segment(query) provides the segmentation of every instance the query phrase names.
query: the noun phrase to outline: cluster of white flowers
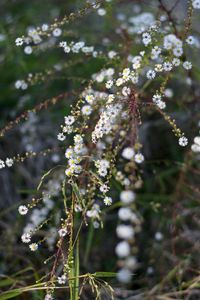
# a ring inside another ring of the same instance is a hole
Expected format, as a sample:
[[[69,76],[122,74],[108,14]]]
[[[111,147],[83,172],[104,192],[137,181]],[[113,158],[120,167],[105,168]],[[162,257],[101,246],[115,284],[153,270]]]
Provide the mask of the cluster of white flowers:
[[[135,193],[130,190],[125,190],[120,193],[120,198],[122,206],[118,211],[118,216],[120,223],[117,227],[116,230],[117,237],[122,240],[117,244],[115,250],[116,254],[119,260],[119,264],[121,267],[117,274],[117,278],[120,282],[125,283],[130,283],[132,276],[132,272],[136,269],[138,265],[136,257],[131,254],[131,246],[134,241],[135,234],[138,230],[138,227],[140,223],[138,217],[132,208],[132,204],[135,200]],[[121,223],[125,222],[125,224]]]
[[[18,89],[26,90],[28,88],[28,84],[23,80],[17,80],[15,83],[15,88]]]
[[[194,142],[191,147],[192,151],[196,153],[200,153],[200,136],[196,136],[194,139]]]
[[[145,12],[133,17],[130,17],[129,19],[129,23],[130,23],[134,26],[129,27],[128,29],[129,33],[141,33],[148,29],[151,26],[155,24],[155,18],[153,14],[149,12]]]
[[[99,53],[96,51],[95,51],[93,46],[86,46],[84,41],[74,42],[73,41],[68,44],[66,41],[61,41],[59,45],[63,49],[65,53],[70,53],[70,52],[74,53],[78,53],[82,52],[83,53],[88,54],[92,53],[95,58]]]
[[[118,116],[122,109],[122,105],[120,104],[109,104],[108,106],[107,104],[105,110],[101,113],[100,118],[96,125],[94,130],[92,133],[92,141],[96,144],[98,140],[104,136],[102,135],[108,135],[112,130]]]
[[[11,158],[6,158],[6,160],[5,161],[1,159],[0,160],[0,169],[5,168],[7,166],[8,167],[12,167],[14,162],[15,161]]]
[[[122,153],[122,157],[128,160],[130,160],[134,159],[136,163],[140,164],[141,163],[144,161],[144,157],[142,153],[139,152],[135,153],[134,149],[131,147],[127,147],[123,149]]]
[[[32,243],[30,244],[32,236],[36,233],[38,228],[40,228],[43,223],[47,219],[48,215],[52,210],[54,206],[54,201],[51,200],[51,198],[58,196],[60,192],[61,188],[61,184],[63,180],[63,174],[59,174],[59,175],[52,179],[51,179],[46,183],[41,200],[41,201],[43,205],[41,209],[37,208],[34,208],[31,212],[28,222],[24,228],[23,233],[21,237],[22,242],[28,244],[31,251],[36,251],[38,248],[38,243]],[[54,243],[57,236],[56,231],[56,229],[52,227],[49,231],[49,235],[46,241],[50,249]],[[20,205],[18,209],[19,213],[22,215],[26,215],[30,209],[29,210],[29,206],[24,205]]]
[[[97,169],[98,174],[103,177],[104,177],[108,174],[108,170],[110,166],[110,162],[108,160],[104,159],[100,160],[95,161],[95,165]]]
[[[153,102],[161,109],[167,108],[166,107],[166,103],[162,100],[162,96],[159,94],[155,94],[152,99]]]
[[[82,155],[86,154],[87,150],[87,149],[84,144],[83,139],[83,137],[79,134],[78,134],[74,136],[74,144],[73,148],[71,145],[69,148],[68,147],[65,153],[65,156],[68,160],[69,167],[65,170],[65,174],[69,177],[74,175],[76,174],[80,174],[82,170],[82,165],[81,167],[80,163],[82,159],[81,155]]]

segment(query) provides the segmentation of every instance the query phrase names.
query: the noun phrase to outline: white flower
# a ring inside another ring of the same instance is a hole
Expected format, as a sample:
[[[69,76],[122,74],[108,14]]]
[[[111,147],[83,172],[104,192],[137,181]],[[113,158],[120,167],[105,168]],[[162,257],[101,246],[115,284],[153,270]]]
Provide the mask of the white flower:
[[[172,60],[172,64],[177,67],[178,66],[179,66],[181,62],[180,59],[176,58],[175,58]]]
[[[125,86],[122,88],[122,95],[126,97],[129,95],[130,95],[131,91],[131,89],[129,87]]]
[[[165,109],[166,107],[166,103],[165,102],[160,100],[161,101],[157,101],[156,104],[160,109]]]
[[[181,47],[176,47],[178,48],[174,48],[173,51],[174,56],[178,57],[182,56],[183,52],[183,48]]]
[[[110,80],[106,82],[106,88],[108,89],[112,87],[113,86],[113,82],[114,81]]]
[[[127,221],[131,219],[132,213],[131,209],[127,207],[121,207],[118,212],[118,216],[120,220],[125,221]]]
[[[97,11],[98,15],[101,16],[107,15],[106,14],[106,10],[102,8],[99,8]]]
[[[25,243],[29,243],[31,240],[31,235],[28,233],[24,233],[21,237],[22,242]]]
[[[108,52],[108,56],[111,60],[112,59],[118,54],[114,51],[112,50]]]
[[[74,140],[75,144],[82,144],[83,142],[83,137],[79,134],[78,134],[74,136]]]
[[[155,240],[160,241],[163,239],[163,234],[160,232],[156,232],[155,236]]]
[[[123,78],[118,78],[116,81],[116,86],[121,86],[124,82]]]
[[[54,37],[58,37],[59,36],[62,34],[62,30],[59,28],[55,28],[52,33]]]
[[[128,204],[133,202],[135,199],[135,193],[133,191],[129,190],[124,190],[126,191],[122,191],[120,195],[120,200],[124,203]]]
[[[190,70],[192,67],[192,63],[188,61],[186,61],[183,63],[183,67],[187,70]]]
[[[63,133],[59,133],[57,136],[57,139],[61,141],[64,141],[66,137],[65,136]]]
[[[119,242],[116,247],[115,250],[117,256],[122,258],[125,257],[129,256],[131,251],[129,243],[125,241],[121,241],[123,242]]]
[[[185,147],[188,143],[188,139],[184,136],[183,136],[181,137],[180,137],[178,141],[180,146],[181,146]]]
[[[26,46],[24,49],[25,54],[30,55],[33,51],[31,46]]]
[[[104,199],[104,203],[106,206],[110,206],[112,203],[112,198],[110,197],[105,197]]]
[[[193,0],[192,3],[193,8],[196,9],[200,9],[200,0]]]
[[[117,277],[118,281],[125,284],[130,282],[132,277],[132,275],[130,271],[131,270],[125,269],[127,268],[124,268],[120,269],[117,273]]]
[[[17,38],[15,41],[16,46],[22,46],[23,44],[23,39],[21,38]]]
[[[162,97],[160,94],[156,94],[154,95],[153,96],[152,100],[154,103],[158,103],[156,102],[161,101]]]
[[[168,62],[164,62],[163,67],[164,70],[167,71],[171,71],[173,66],[172,63]]]
[[[92,107],[89,105],[84,105],[81,110],[82,114],[85,115],[90,115],[92,112]]]
[[[168,88],[164,90],[164,95],[168,98],[172,98],[173,96],[173,90],[169,88]]]
[[[189,45],[193,45],[195,42],[195,38],[192,36],[188,36],[186,40],[186,41]]]
[[[151,44],[151,35],[148,33],[146,32],[142,34],[142,40],[145,46],[147,46],[150,42]]]
[[[134,157],[135,153],[134,149],[130,147],[126,147],[128,148],[124,148],[122,152],[122,157],[128,160],[130,160]]]
[[[191,148],[193,152],[197,153],[200,152],[200,136],[196,136],[194,139],[194,144],[192,144]]]
[[[38,244],[37,243],[33,243],[29,245],[30,250],[32,251],[36,251],[38,248]]]
[[[130,256],[126,258],[124,264],[125,268],[126,266],[127,268],[132,270],[136,268],[137,266],[137,260],[134,256]]]
[[[67,278],[65,274],[61,275],[63,276],[58,277],[58,283],[62,285],[64,285],[66,282]]]
[[[49,25],[47,24],[43,24],[42,27],[42,31],[47,31],[49,27]]]
[[[69,116],[65,117],[65,124],[69,126],[73,124],[75,121],[75,120],[74,116]]]
[[[46,294],[44,300],[53,300],[53,298],[51,294]]]
[[[104,184],[100,186],[100,190],[103,194],[104,193],[108,192],[109,188],[106,184]]]
[[[66,45],[64,48],[64,51],[65,53],[69,53],[71,51],[70,47]]]
[[[69,159],[73,157],[73,149],[71,148],[67,148],[65,153],[65,157]]]
[[[126,77],[130,74],[130,69],[128,68],[124,68],[126,69],[123,69],[122,75]]]
[[[94,95],[86,95],[85,99],[89,104],[93,104],[94,100]]]
[[[146,75],[148,79],[154,79],[156,75],[155,71],[153,70],[149,70]]]
[[[139,154],[136,154],[134,160],[135,158],[135,162],[140,164],[141,163],[144,161],[144,157],[141,153],[137,153]]]
[[[4,168],[5,166],[5,165],[4,161],[0,159],[0,169]]]
[[[128,225],[121,224],[117,226],[116,231],[118,238],[125,239],[129,239],[133,238],[134,234],[134,230],[132,226]]]
[[[14,162],[13,159],[9,158],[6,158],[6,164],[9,168],[10,167],[12,166]]]
[[[61,228],[58,232],[59,236],[62,237],[66,236],[67,232],[68,233],[66,228]]]
[[[20,207],[19,205],[18,212],[22,215],[26,215],[28,213],[28,209],[25,205],[21,205]]]

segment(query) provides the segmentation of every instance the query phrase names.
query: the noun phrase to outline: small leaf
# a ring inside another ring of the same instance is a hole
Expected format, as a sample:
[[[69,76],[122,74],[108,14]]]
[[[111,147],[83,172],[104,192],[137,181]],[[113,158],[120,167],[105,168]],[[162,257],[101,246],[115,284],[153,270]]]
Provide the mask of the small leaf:
[[[117,273],[111,272],[95,272],[93,275],[96,277],[116,277]]]

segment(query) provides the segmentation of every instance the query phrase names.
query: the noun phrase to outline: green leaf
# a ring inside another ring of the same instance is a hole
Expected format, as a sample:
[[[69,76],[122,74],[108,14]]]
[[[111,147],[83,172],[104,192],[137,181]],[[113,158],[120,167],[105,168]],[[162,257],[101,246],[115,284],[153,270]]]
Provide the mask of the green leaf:
[[[0,282],[0,287],[2,287],[10,285],[14,283],[16,281],[14,279],[10,278],[5,278],[7,279],[2,279]]]
[[[93,275],[96,277],[116,277],[117,273],[113,272],[95,272]]]
[[[20,289],[15,289],[17,290],[13,290],[0,294],[0,300],[4,300],[13,298],[18,296],[22,294],[24,292]]]
[[[71,183],[73,191],[76,197],[79,202],[79,203],[83,205],[84,208],[85,206],[85,204],[83,199],[79,191],[78,185],[75,183],[73,182]]]

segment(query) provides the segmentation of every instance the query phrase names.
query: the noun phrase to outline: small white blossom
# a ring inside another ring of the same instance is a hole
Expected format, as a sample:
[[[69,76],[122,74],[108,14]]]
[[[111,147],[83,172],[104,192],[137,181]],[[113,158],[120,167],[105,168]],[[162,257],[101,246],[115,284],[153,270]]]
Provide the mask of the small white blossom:
[[[105,197],[104,199],[104,203],[106,206],[110,206],[112,203],[112,198],[110,197]]]
[[[125,284],[130,283],[132,278],[132,274],[130,270],[125,268],[123,268],[118,271],[116,276],[118,281]]]
[[[5,160],[7,166],[10,167],[12,166],[14,162],[12,158],[6,158],[6,162]]]
[[[180,137],[178,141],[180,146],[184,147],[188,144],[188,140],[185,136],[181,136],[183,137]]]
[[[200,152],[200,136],[196,136],[194,139],[194,144],[192,144],[191,148],[193,152],[198,153]]]
[[[119,225],[118,225],[116,229],[116,233],[118,237],[118,238],[125,239],[125,240],[128,239],[132,239],[134,235],[134,230],[132,226],[131,225],[127,225],[121,224]]]
[[[28,213],[28,209],[27,206],[23,205],[19,206],[18,210],[19,214],[24,215],[26,215]]]
[[[24,233],[21,237],[22,242],[25,243],[29,243],[31,240],[31,235],[28,233]]]
[[[58,277],[58,283],[62,285],[64,285],[66,283],[67,279],[66,275],[64,273],[62,276]]]
[[[192,67],[192,63],[188,61],[186,61],[183,63],[183,67],[187,70],[190,70]]]
[[[67,232],[68,233],[66,228],[61,228],[58,232],[59,236],[62,237],[66,236]]]
[[[192,3],[193,8],[196,9],[200,9],[200,0],[193,0]]]
[[[106,82],[106,88],[109,89],[113,86],[113,82],[114,81],[110,80]]]
[[[104,184],[100,186],[100,191],[103,193],[105,193],[109,191],[109,187],[105,184]]]
[[[89,105],[84,105],[81,110],[82,114],[85,115],[90,115],[92,112],[92,107]]]
[[[135,153],[134,149],[130,147],[126,147],[128,148],[124,148],[122,152],[122,157],[128,160],[130,160],[134,157]]]
[[[0,159],[0,169],[4,168],[5,166],[5,165],[4,161]]]
[[[46,294],[44,300],[53,300],[54,299],[51,294]]]
[[[137,153],[134,158],[136,163],[140,164],[141,163],[144,161],[144,157],[141,153]]]
[[[193,45],[195,42],[195,38],[192,36],[188,36],[186,40],[186,44],[187,42],[189,45]]]
[[[59,28],[55,28],[52,33],[54,37],[58,37],[62,34],[62,30]]]
[[[154,79],[156,75],[155,71],[153,70],[149,70],[146,75],[148,79]]]
[[[69,116],[65,117],[65,124],[70,126],[71,125],[75,122],[75,120],[74,116]]]
[[[123,78],[118,78],[116,81],[116,86],[121,86],[124,82]]]
[[[123,203],[128,204],[132,203],[135,199],[135,197],[136,197],[134,192],[130,190],[125,190],[127,191],[122,191],[120,195],[120,199]]]
[[[85,99],[89,104],[93,104],[94,100],[94,95],[86,95]]]
[[[119,243],[118,243],[115,249],[115,251],[118,257],[122,258],[126,257],[130,255],[131,249],[129,243],[127,241],[123,241]]]
[[[21,38],[17,38],[15,41],[16,46],[22,46],[23,44],[23,39]]]
[[[148,33],[146,32],[142,34],[142,40],[145,46],[146,46],[151,43],[151,35]]]
[[[38,247],[38,244],[37,243],[33,243],[29,245],[30,250],[33,251],[37,251]]]
[[[57,135],[57,139],[61,141],[64,141],[66,138],[64,134],[62,133],[60,133]]]

